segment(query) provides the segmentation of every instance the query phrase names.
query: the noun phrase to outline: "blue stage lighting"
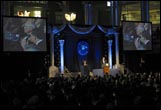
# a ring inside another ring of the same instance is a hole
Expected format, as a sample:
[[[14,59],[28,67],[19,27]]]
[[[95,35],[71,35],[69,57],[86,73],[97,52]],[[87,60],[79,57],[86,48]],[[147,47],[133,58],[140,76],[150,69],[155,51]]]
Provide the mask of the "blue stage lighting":
[[[80,41],[77,46],[77,50],[80,56],[81,55],[87,55],[89,50],[89,44],[85,41]]]

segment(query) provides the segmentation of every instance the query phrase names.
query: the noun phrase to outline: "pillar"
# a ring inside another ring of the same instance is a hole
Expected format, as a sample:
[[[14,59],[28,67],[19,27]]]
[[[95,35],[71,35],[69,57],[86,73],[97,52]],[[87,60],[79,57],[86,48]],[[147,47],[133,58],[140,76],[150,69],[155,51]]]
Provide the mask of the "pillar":
[[[116,65],[119,66],[119,40],[118,36],[119,38],[119,33],[115,31],[117,30],[115,28],[114,32],[115,30],[114,34],[115,40],[115,55],[116,59],[115,57],[116,63]],[[115,21],[114,20],[115,24],[114,22],[115,26],[119,26],[119,17],[120,19],[119,14],[119,10],[118,1],[114,1],[114,9],[115,17],[114,19]],[[114,26],[113,27],[114,29]]]
[[[85,18],[85,25],[92,25],[92,5],[90,3],[86,3],[84,4]]]
[[[108,58],[110,69],[112,69],[112,40],[109,40],[107,41],[108,45]]]
[[[111,13],[110,11],[111,17],[111,22],[112,24],[110,25],[114,26],[114,8],[113,1],[110,1],[111,4],[110,9]]]
[[[141,1],[141,21],[147,21],[148,22],[150,17],[149,14],[149,1]]]
[[[115,5],[114,4],[115,8],[114,6],[115,18],[115,26],[119,26],[119,20],[120,16],[119,18],[119,12],[118,1],[114,1]]]
[[[59,40],[60,46],[60,59],[61,63],[60,61],[61,65],[60,67],[61,73],[62,74],[64,74],[64,40]]]
[[[51,39],[51,52],[52,58],[51,56],[52,66],[54,66],[54,36],[55,34],[50,35],[52,36]]]
[[[116,56],[115,60],[116,58],[116,65],[119,66],[119,42],[118,41],[119,33],[117,32],[114,33],[115,39],[115,55],[116,53],[115,58]]]
[[[58,69],[54,64],[54,37],[55,33],[53,33],[55,32],[51,33],[51,66],[49,68],[49,79],[51,77],[55,77],[56,73],[58,73]]]

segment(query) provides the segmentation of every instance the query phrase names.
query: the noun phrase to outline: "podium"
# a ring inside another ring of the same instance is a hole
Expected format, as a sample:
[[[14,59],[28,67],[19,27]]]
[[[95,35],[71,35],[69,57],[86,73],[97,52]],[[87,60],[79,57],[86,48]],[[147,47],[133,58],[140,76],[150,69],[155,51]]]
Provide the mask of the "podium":
[[[110,75],[114,77],[118,74],[120,73],[119,69],[111,69],[109,73]]]
[[[110,73],[110,69],[109,66],[104,66],[103,69],[103,73],[105,74],[109,74]]]
[[[96,76],[104,77],[103,69],[93,69],[93,75]]]

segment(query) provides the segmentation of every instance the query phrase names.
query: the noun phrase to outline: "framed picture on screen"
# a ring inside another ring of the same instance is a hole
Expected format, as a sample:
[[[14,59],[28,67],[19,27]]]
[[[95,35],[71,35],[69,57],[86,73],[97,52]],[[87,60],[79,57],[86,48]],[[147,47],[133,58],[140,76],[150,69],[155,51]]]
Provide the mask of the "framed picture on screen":
[[[46,18],[32,17],[27,17],[9,16],[3,16],[2,19],[2,23],[3,41],[3,51],[6,52],[19,52],[23,51],[28,52],[43,52],[47,51],[47,43],[46,22]]]
[[[122,21],[122,25],[123,29],[122,27],[123,39],[123,50],[126,51],[137,51],[152,50],[152,23],[150,22],[133,21]]]

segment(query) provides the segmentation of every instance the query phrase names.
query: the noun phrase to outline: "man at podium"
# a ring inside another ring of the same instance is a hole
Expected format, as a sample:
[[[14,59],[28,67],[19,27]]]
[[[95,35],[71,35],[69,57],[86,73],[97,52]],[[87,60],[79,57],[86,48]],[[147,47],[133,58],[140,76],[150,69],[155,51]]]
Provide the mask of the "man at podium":
[[[107,61],[106,57],[104,56],[103,56],[100,62],[102,70],[105,65],[106,65]]]

